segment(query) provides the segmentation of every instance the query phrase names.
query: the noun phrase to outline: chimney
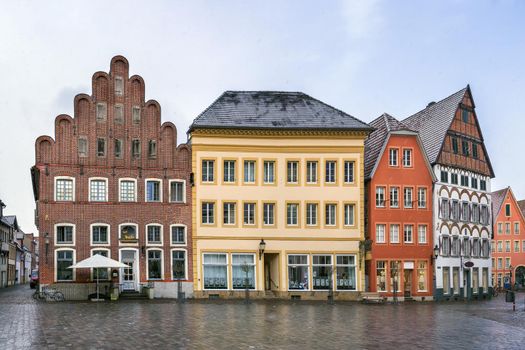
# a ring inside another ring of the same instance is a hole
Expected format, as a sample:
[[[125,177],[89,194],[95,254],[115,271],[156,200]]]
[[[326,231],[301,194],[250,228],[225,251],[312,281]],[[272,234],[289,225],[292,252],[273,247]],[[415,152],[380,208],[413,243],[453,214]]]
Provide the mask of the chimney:
[[[426,108],[428,108],[437,103],[434,101],[430,101],[432,102],[429,102]]]
[[[0,218],[3,217],[3,210],[6,206],[2,200],[0,198]]]

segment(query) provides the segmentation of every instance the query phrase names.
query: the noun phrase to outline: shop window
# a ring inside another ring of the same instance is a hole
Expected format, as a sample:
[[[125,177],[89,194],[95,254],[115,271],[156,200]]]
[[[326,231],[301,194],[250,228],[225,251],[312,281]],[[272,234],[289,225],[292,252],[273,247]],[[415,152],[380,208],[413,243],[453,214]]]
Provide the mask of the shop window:
[[[232,285],[233,289],[255,289],[255,255],[251,254],[232,254]]]
[[[328,290],[332,288],[332,255],[312,255],[312,281],[314,290]]]
[[[337,283],[336,286],[337,290],[356,290],[356,272],[355,255],[336,255],[336,279]]]
[[[203,285],[204,289],[227,289],[228,285],[227,283],[228,279],[227,268],[227,255],[224,253],[204,253],[203,256]]]
[[[291,290],[309,290],[309,276],[308,255],[288,255],[288,288]]]

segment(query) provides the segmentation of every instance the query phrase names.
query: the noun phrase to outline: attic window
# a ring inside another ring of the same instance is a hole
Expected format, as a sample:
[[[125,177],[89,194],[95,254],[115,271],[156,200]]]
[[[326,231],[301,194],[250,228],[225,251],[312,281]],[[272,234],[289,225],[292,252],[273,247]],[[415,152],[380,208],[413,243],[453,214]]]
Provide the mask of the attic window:
[[[469,146],[468,141],[464,140],[462,140],[462,153],[464,156],[468,156],[469,154]]]
[[[472,157],[475,159],[479,158],[478,157],[478,151],[477,144],[473,143],[472,146]]]
[[[462,118],[463,122],[468,123],[469,121],[469,111],[466,109],[462,109]]]
[[[454,154],[458,154],[458,139],[456,137],[452,137],[452,146],[453,152]]]
[[[118,96],[122,96],[124,91],[123,77],[116,77],[115,80],[115,94]]]

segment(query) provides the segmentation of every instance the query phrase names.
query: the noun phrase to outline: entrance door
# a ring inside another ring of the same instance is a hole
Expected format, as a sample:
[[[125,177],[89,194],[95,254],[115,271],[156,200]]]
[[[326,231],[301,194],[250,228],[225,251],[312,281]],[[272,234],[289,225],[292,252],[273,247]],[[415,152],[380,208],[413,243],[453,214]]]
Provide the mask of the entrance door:
[[[471,270],[464,269],[464,281],[463,285],[464,289],[464,296],[466,299],[470,299],[471,297],[472,292],[471,288],[470,271]]]
[[[137,290],[137,285],[136,268],[137,270],[136,261],[136,251],[132,250],[122,250],[121,253],[121,262],[127,265],[128,267],[122,269],[121,282],[123,290]]]
[[[279,290],[279,254],[273,253],[264,253],[264,272],[265,286],[265,290]]]
[[[412,285],[412,270],[405,269],[404,272],[404,297],[411,297]]]
[[[515,281],[517,285],[518,288],[522,288],[525,287],[525,268],[524,266],[520,266],[516,268],[515,273]]]

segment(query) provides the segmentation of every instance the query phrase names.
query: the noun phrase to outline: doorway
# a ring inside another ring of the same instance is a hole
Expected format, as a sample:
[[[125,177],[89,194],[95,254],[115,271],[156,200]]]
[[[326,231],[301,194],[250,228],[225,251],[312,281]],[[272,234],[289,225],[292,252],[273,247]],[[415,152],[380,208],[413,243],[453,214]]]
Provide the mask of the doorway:
[[[472,295],[471,281],[470,278],[470,270],[466,269],[464,269],[463,273],[464,277],[464,281],[463,285],[464,289],[464,298],[467,298],[465,299],[470,300]]]
[[[525,286],[525,268],[524,266],[520,266],[516,268],[514,277],[515,279],[516,287],[520,288],[524,288]]]
[[[120,281],[123,291],[138,291],[138,284],[139,280],[137,272],[138,271],[137,254],[137,250],[120,250],[120,261],[129,267],[121,269]]]
[[[406,269],[405,268],[403,278],[404,276],[404,296],[405,298],[409,298],[411,297],[412,289],[412,271],[414,271],[410,269]]]
[[[278,291],[279,289],[280,274],[279,267],[279,253],[264,253],[264,269],[265,291]]]

